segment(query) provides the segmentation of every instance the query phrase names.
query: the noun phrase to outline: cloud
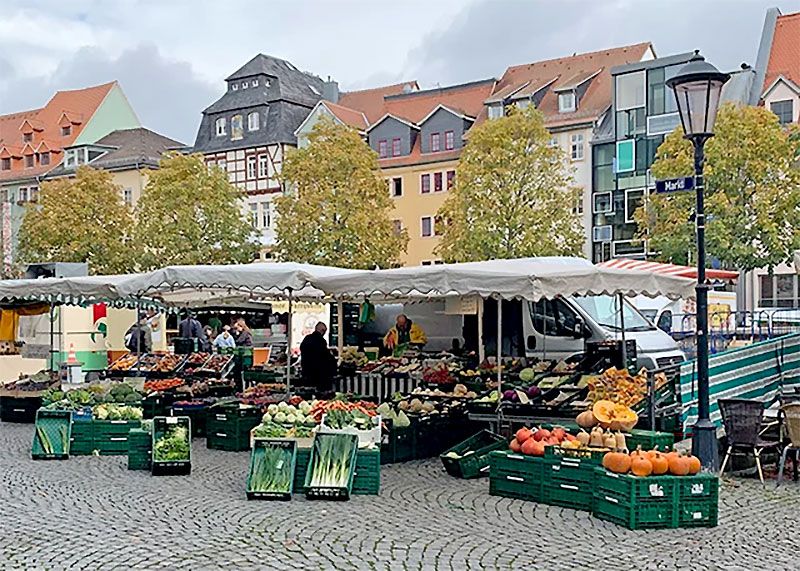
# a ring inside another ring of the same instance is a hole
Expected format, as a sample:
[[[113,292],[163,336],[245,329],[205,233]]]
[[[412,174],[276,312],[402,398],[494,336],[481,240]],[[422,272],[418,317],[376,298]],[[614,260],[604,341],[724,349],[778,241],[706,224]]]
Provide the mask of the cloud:
[[[201,111],[221,95],[222,87],[213,85],[197,76],[189,63],[167,60],[153,44],[144,44],[123,51],[117,56],[110,56],[99,47],[83,47],[59,63],[51,75],[28,77],[0,73],[0,112],[8,113],[43,105],[58,89],[76,89],[117,79],[143,125],[188,144],[192,144],[201,118]],[[0,59],[0,71],[9,66],[7,61]]]

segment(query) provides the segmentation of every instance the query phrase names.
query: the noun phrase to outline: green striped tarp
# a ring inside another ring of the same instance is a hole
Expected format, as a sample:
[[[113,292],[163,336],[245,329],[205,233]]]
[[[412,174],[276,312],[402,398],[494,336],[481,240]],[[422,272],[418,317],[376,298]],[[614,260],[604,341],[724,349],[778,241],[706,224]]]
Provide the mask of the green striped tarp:
[[[718,399],[733,398],[745,398],[763,401],[768,406],[775,402],[782,388],[800,384],[800,332],[734,349],[709,356],[710,417],[717,425],[721,425],[721,416],[718,405]],[[685,434],[697,419],[697,390],[696,361],[692,360],[682,364],[680,372],[680,395],[682,407],[681,423]]]

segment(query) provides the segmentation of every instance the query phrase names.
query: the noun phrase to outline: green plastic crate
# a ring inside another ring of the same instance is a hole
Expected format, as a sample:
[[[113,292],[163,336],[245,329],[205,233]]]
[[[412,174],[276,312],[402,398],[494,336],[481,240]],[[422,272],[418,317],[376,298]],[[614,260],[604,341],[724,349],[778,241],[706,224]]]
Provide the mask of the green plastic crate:
[[[595,470],[596,482],[596,488],[604,494],[615,498],[624,503],[635,503],[657,501],[666,501],[676,504],[678,497],[678,483],[680,478],[668,475],[658,476],[639,477],[628,474],[619,474],[613,473],[601,467]]]
[[[152,440],[153,456],[151,466],[151,472],[153,476],[172,475],[188,475],[191,471],[191,425],[189,417],[156,417],[153,419]],[[155,460],[155,453],[156,445],[165,434],[178,427],[183,428],[187,431],[188,451],[187,457],[183,459],[165,460]]]
[[[381,453],[381,462],[385,464],[404,462],[416,458],[416,450],[415,445],[417,432],[413,426],[398,428],[391,425],[387,432],[382,435]]]
[[[597,518],[617,524],[632,530],[678,528],[678,520],[675,502],[671,499],[645,502],[625,502],[612,495],[604,493],[601,489],[595,492],[593,514]]]
[[[489,475],[489,452],[506,448],[508,444],[505,438],[487,430],[482,430],[439,456],[447,473],[457,478],[469,479]]]
[[[207,407],[173,405],[170,409],[170,416],[185,416],[191,419],[192,432],[192,436],[200,438],[206,437],[206,423]]]
[[[311,448],[298,448],[297,450],[295,462],[295,473],[293,489],[294,493],[304,493],[305,489],[305,479],[311,453]]]
[[[709,498],[707,499],[692,499],[680,501],[677,506],[678,514],[678,524],[680,528],[699,527],[715,527],[718,523],[718,498]]]
[[[583,483],[591,485],[595,484],[595,473],[596,465],[589,463],[585,460],[581,460],[569,458],[564,458],[546,457],[544,460],[544,477],[545,481],[549,480],[554,482],[573,483]]]
[[[671,449],[674,444],[674,437],[672,433],[635,429],[626,434],[626,445],[629,451],[635,451],[639,445],[644,450],[653,450],[657,445],[659,449],[663,451]]]
[[[380,479],[381,449],[368,449],[362,448],[357,451],[355,472],[353,480],[353,486],[352,493],[356,495],[378,495],[380,491]]]
[[[703,473],[692,476],[676,478],[678,491],[678,496],[681,501],[694,500],[713,500],[714,504],[718,502],[719,490],[719,479],[715,474]]]
[[[542,502],[551,505],[592,512],[593,507],[594,495],[593,484],[588,482],[568,482],[555,480],[548,478],[548,473],[545,468],[545,473],[544,482],[542,488]]]
[[[261,422],[262,413],[258,407],[240,409],[238,405],[234,407],[221,406],[208,408],[206,415],[206,435],[208,448],[229,451],[245,451],[250,449],[250,431]]]
[[[36,413],[35,426],[30,457],[34,459],[57,459],[62,460],[69,459],[72,417],[71,412],[40,409]]]
[[[246,495],[248,500],[256,499],[290,500],[292,495],[297,447],[296,442],[292,440],[270,439],[256,439],[250,457],[250,466],[247,479]],[[271,472],[288,475],[287,487],[285,489],[261,490],[255,488],[255,476],[258,471]],[[264,453],[269,449],[278,449],[281,454],[286,453],[286,459],[280,459],[273,466],[268,460]]]
[[[133,429],[129,431],[128,440],[128,448],[127,465],[129,470],[151,470],[151,450],[152,442],[150,433],[142,429]]]
[[[353,434],[330,433],[326,434],[317,434],[314,439],[304,485],[305,496],[309,499],[319,499],[348,500],[352,492],[358,448],[358,436]],[[347,440],[351,447],[351,454],[348,462],[349,470],[345,486],[338,487],[320,486],[311,486],[313,472],[317,463],[321,461],[320,455],[323,440],[336,439]]]
[[[590,464],[596,466],[601,465],[603,458],[608,451],[607,449],[601,450],[588,448],[574,449],[566,449],[556,445],[547,445],[545,449],[544,457],[548,459],[567,459],[585,464]]]
[[[544,479],[544,459],[540,457],[531,457],[508,451],[494,451],[489,454],[490,470],[490,495],[499,496],[538,502],[542,500]]]

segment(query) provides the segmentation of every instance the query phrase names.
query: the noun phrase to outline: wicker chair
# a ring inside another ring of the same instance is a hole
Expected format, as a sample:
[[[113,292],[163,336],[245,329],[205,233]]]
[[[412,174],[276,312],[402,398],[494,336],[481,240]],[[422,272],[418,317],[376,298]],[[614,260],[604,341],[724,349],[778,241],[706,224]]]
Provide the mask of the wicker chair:
[[[764,484],[760,455],[764,450],[777,447],[780,443],[776,441],[768,441],[761,439],[761,428],[764,411],[764,404],[759,401],[744,399],[722,399],[718,401],[728,442],[726,453],[720,472],[720,476],[724,471],[729,459],[732,454],[754,454],[760,481]]]
[[[793,477],[796,482],[798,478],[798,462],[800,459],[800,403],[797,402],[784,405],[781,409],[788,438],[790,442],[783,449],[779,466],[777,482],[776,486],[781,484],[786,459],[787,455],[790,451],[794,452],[794,465]]]

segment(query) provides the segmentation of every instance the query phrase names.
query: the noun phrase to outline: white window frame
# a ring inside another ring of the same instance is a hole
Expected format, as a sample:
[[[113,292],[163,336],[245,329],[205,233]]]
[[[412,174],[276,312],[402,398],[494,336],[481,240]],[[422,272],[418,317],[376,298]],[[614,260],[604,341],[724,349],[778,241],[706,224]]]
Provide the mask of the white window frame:
[[[647,100],[647,91],[646,72],[644,70],[618,75],[614,77],[614,91],[616,112],[641,108],[646,106]],[[641,81],[640,85],[642,89],[642,101],[643,102],[625,106],[620,105],[619,102],[618,92],[620,91],[619,86],[620,80],[625,81],[625,79],[634,76],[640,77]]]
[[[259,216],[259,212],[258,203],[249,203],[249,210],[251,226],[255,229],[260,229],[259,223],[260,221]]]
[[[239,140],[243,139],[244,135],[244,117],[241,113],[237,113],[237,114],[231,117],[231,126],[230,130],[231,134],[231,140]],[[236,136],[236,133],[234,131],[234,122],[238,122],[240,125],[239,132],[239,136]]]
[[[242,88],[243,90],[248,89],[249,85],[249,81],[246,80],[242,82]]]
[[[390,196],[393,198],[399,198],[403,196],[403,181],[402,177],[392,177],[389,179],[390,183]],[[399,194],[395,194],[395,183],[396,179],[400,181],[400,190]]]
[[[504,116],[504,110],[502,104],[498,105],[496,104],[494,105],[489,105],[487,114],[489,119],[498,119]]]
[[[248,131],[256,131],[260,129],[260,116],[259,112],[252,112],[247,115],[248,121]]]
[[[435,227],[435,216],[422,216],[420,219],[421,226],[420,227],[420,236],[423,238],[430,238],[436,236]],[[430,223],[430,234],[425,236],[424,231],[424,221],[429,219]]]
[[[272,214],[271,201],[265,201],[261,203],[261,217],[262,228],[267,229],[272,227]]]
[[[613,241],[613,229],[611,225],[601,225],[599,226],[594,226],[592,229],[592,237],[594,243],[609,243]],[[598,237],[599,231],[608,232],[610,238],[604,239],[599,239]]]
[[[133,189],[130,187],[124,187],[123,190],[123,203],[131,208],[133,205]]]
[[[225,117],[221,117],[216,119],[215,124],[215,128],[216,136],[218,137],[226,135],[227,125],[227,121]]]
[[[577,96],[574,90],[562,92],[558,93],[558,103],[559,113],[566,113],[575,111],[577,107]]]
[[[258,157],[258,178],[267,178],[268,174],[268,156],[265,154],[259,154]]]
[[[253,87],[257,87],[259,85],[259,81],[256,77],[256,79],[253,79],[251,83]]]
[[[29,201],[29,191],[28,187],[20,187],[18,190],[18,202],[23,203],[25,203]]]
[[[238,83],[235,83],[235,82],[231,84],[231,87],[232,91],[238,91]]]
[[[570,140],[570,156],[572,161],[582,161],[585,156],[585,148],[584,137],[583,133],[577,133],[571,135]]]
[[[223,172],[227,173],[227,163],[226,159],[220,159],[217,163],[218,168]]]
[[[247,157],[246,166],[246,177],[251,180],[256,178],[257,168],[257,159],[255,155],[251,155]]]
[[[632,192],[641,192],[642,196],[643,204],[647,198],[647,188],[631,188],[629,189],[625,189],[624,193],[625,199],[624,210],[625,208],[625,219],[626,223],[636,222],[633,218],[633,212],[628,212],[628,194]]]
[[[614,214],[614,210],[613,193],[610,191],[606,191],[600,192],[593,193],[592,198],[592,214]],[[597,210],[596,205],[597,207],[596,197],[602,195],[609,195],[609,204],[610,210],[605,211]]]

